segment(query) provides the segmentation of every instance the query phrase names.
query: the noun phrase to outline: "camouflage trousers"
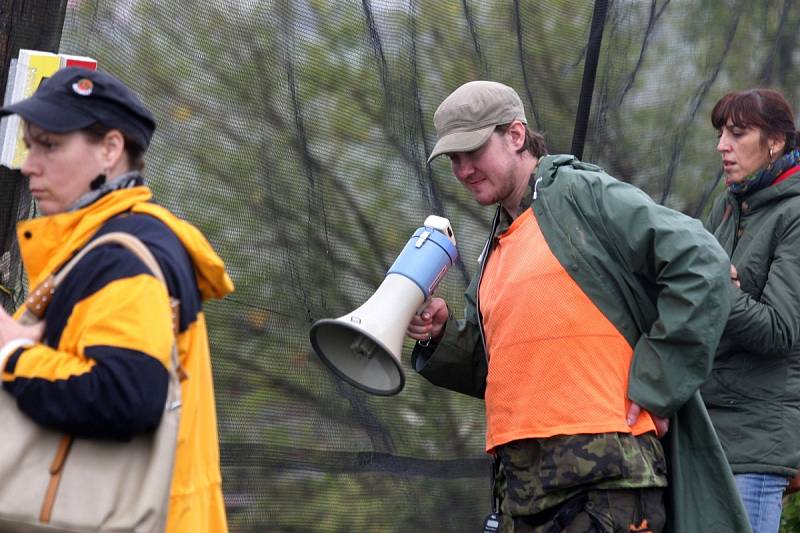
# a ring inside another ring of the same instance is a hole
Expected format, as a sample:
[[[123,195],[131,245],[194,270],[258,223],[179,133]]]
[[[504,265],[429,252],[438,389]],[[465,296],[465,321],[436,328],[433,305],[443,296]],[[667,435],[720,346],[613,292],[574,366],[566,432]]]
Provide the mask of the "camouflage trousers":
[[[502,517],[500,528],[501,533],[622,532],[661,532],[665,521],[664,492],[667,482],[663,451],[655,436],[648,434],[637,437],[627,434],[608,433],[592,435],[559,436],[543,439],[528,439],[511,442],[496,449],[494,491]]]
[[[662,533],[665,522],[665,513],[662,487],[648,489],[612,489],[590,490],[579,494],[554,507],[533,515],[501,515],[500,533]]]

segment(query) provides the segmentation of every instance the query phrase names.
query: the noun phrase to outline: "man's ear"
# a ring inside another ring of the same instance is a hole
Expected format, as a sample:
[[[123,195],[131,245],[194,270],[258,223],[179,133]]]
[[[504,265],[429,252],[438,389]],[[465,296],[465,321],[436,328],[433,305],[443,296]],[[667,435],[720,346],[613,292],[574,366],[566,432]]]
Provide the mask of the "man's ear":
[[[515,120],[508,126],[507,132],[512,149],[515,151],[519,150],[525,144],[526,125],[519,120]]]

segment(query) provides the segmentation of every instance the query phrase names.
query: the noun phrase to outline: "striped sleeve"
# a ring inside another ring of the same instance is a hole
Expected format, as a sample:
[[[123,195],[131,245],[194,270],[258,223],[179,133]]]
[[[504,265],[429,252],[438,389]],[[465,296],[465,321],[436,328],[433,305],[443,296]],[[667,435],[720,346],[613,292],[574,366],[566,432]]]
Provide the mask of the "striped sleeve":
[[[9,356],[3,368],[3,387],[16,398],[21,410],[43,425],[83,437],[125,439],[156,428],[164,408],[168,379],[167,367],[174,338],[166,288],[149,272],[141,261],[128,251],[118,246],[109,245],[100,247],[86,255],[59,287],[45,316],[45,333],[41,343],[18,349]]]

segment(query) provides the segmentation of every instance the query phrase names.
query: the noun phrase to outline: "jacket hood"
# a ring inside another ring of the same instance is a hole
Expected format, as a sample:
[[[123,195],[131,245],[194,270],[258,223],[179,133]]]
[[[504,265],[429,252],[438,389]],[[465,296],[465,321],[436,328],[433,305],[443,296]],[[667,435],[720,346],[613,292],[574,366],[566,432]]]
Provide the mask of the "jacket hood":
[[[540,159],[535,172],[536,179],[541,181],[540,187],[546,187],[552,184],[557,176],[559,167],[566,166],[571,166],[576,169],[585,171],[598,172],[603,172],[602,168],[596,165],[588,163],[578,160],[575,156],[567,154],[546,155]]]
[[[796,172],[784,180],[780,182],[753,192],[742,197],[743,201],[749,204],[750,209],[755,210],[773,203],[797,196],[800,196],[800,172]],[[726,194],[730,201],[737,202],[737,197],[728,190]]]
[[[223,262],[205,237],[196,227],[174,215],[166,209],[151,202],[152,192],[145,186],[115,191],[104,196],[85,208],[77,210],[20,222],[17,227],[17,235],[22,259],[26,267],[31,288],[38,285],[45,277],[55,271],[88,242],[106,220],[126,211],[150,215],[163,222],[174,232],[188,252],[193,263],[198,284],[203,300],[223,297],[233,291],[233,283],[225,271]]]

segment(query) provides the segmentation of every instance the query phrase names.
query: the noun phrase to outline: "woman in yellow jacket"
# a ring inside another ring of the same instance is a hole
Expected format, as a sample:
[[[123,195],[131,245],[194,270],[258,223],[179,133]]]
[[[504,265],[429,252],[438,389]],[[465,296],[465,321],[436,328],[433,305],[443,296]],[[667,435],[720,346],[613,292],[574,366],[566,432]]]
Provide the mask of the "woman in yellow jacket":
[[[227,532],[221,485],[215,408],[207,333],[201,302],[212,297],[221,298],[234,289],[221,260],[198,230],[151,201],[151,193],[140,176],[143,156],[155,128],[154,118],[134,94],[117,79],[101,71],[67,67],[46,80],[31,98],[0,109],[0,115],[19,114],[24,121],[24,139],[30,151],[21,169],[42,216],[18,225],[20,252],[32,287],[53,273],[90,241],[108,232],[122,231],[135,235],[150,249],[164,272],[170,297],[180,300],[177,341],[183,377],[181,389],[183,403],[167,523],[167,532]],[[171,349],[174,338],[170,305],[162,286],[139,259],[121,246],[103,245],[88,253],[60,284],[39,326],[24,326],[0,310],[0,361],[3,389],[16,398],[19,408],[40,424],[80,437],[124,440],[157,428],[165,405]]]

